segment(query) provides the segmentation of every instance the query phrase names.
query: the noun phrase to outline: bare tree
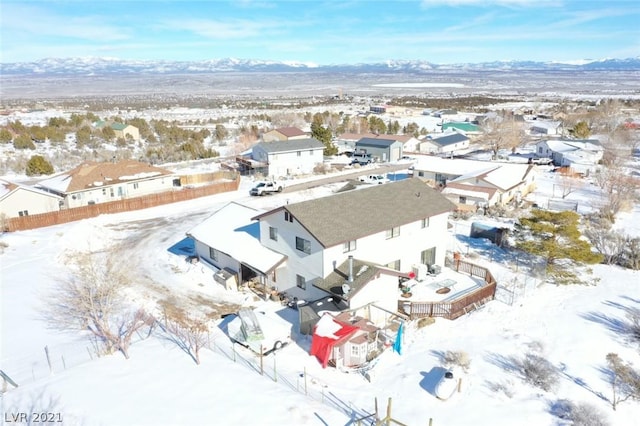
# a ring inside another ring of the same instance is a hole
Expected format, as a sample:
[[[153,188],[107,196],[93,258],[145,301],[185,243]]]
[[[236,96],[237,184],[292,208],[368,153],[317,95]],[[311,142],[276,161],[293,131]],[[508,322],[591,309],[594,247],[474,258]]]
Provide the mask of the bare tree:
[[[117,267],[107,254],[102,256],[88,253],[75,253],[69,256],[69,265],[74,269],[69,276],[58,280],[58,284],[45,300],[46,306],[45,317],[53,327],[66,330],[88,330],[107,354],[119,350],[128,360],[131,341],[134,334],[143,327],[151,324],[152,319],[144,310],[133,308],[127,304],[123,290],[130,282],[125,270]]]
[[[173,309],[170,313],[165,309],[163,329],[169,334],[171,340],[175,343],[195,361],[199,366],[200,362],[200,350],[207,344],[209,337],[209,328],[206,319],[189,315],[185,311],[178,309]]]
[[[484,134],[482,139],[492,152],[494,158],[497,158],[498,152],[503,149],[509,149],[513,150],[522,144],[524,139],[524,128],[516,121],[512,115],[503,115],[505,114],[487,118],[483,125]]]
[[[630,364],[625,362],[615,353],[609,353],[606,357],[607,366],[609,370],[608,373],[612,391],[612,397],[610,401],[614,412],[619,404],[630,399],[635,400],[640,400],[640,373],[634,370]]]

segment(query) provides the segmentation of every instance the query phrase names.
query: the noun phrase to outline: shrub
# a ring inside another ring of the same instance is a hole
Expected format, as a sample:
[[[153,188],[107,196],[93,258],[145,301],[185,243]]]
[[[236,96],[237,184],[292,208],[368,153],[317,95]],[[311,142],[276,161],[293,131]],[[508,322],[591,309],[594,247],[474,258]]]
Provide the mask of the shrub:
[[[603,413],[594,406],[586,403],[575,403],[569,400],[558,400],[552,407],[552,413],[561,419],[571,421],[573,426],[608,426],[609,422],[603,417]]]
[[[462,351],[446,351],[443,357],[443,361],[448,365],[461,367],[465,372],[469,369],[471,362],[469,356],[466,352]]]
[[[553,364],[543,357],[529,352],[522,360],[521,371],[526,382],[539,388],[545,391],[550,391],[554,388],[558,381],[558,370]]]
[[[502,393],[506,396],[511,399],[514,395],[513,384],[511,381],[496,382],[492,382],[488,381],[486,384],[489,390],[494,393]]]
[[[417,327],[420,329],[435,323],[435,319],[431,317],[423,317],[425,318],[420,318],[417,323]]]
[[[17,149],[28,149],[35,150],[36,148],[30,136],[26,134],[22,134],[14,139],[13,144],[14,148]]]
[[[54,172],[53,166],[43,156],[39,155],[33,155],[28,161],[26,167],[26,176],[48,175]]]

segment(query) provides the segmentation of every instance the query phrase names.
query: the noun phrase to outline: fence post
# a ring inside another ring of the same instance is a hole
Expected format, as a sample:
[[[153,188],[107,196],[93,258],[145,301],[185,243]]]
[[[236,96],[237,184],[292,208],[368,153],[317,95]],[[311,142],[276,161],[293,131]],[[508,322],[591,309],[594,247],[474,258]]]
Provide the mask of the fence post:
[[[260,348],[260,357],[259,355],[260,361],[260,374],[263,375],[263,347],[261,343]]]
[[[50,356],[48,348],[48,346],[45,346],[44,348],[48,364],[50,372],[50,374],[53,374],[52,365],[50,360]]]
[[[274,372],[274,381],[277,382],[277,375],[276,360],[276,356],[274,351],[274,356],[273,358],[274,362],[273,366]]]

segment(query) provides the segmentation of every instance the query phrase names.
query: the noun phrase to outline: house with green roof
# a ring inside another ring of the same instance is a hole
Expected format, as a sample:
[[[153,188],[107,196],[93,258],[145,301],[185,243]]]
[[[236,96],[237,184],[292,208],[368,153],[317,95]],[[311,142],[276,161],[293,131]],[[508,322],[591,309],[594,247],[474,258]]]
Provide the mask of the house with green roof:
[[[468,122],[447,122],[442,124],[442,132],[454,131],[461,132],[465,134],[480,134],[481,130],[479,126]]]
[[[135,141],[140,141],[139,129],[132,125],[116,122],[107,122],[101,120],[93,124],[96,129],[101,129],[107,126],[111,127],[114,131],[116,138],[121,139],[126,139],[130,138]]]
[[[428,187],[422,180],[415,178],[342,193],[279,207],[253,217],[260,223],[260,241],[262,245],[285,256],[286,260],[268,276],[265,284],[302,300],[315,300],[331,294],[351,300],[367,285],[368,300],[376,301],[376,305],[393,312],[397,311],[397,298],[386,296],[397,294],[398,275],[410,273],[415,265],[444,266],[447,236],[447,217],[456,206],[438,192]],[[333,274],[347,270],[349,257],[357,269],[347,273],[344,281],[349,287],[333,289]],[[369,287],[369,282],[386,277],[378,287]]]

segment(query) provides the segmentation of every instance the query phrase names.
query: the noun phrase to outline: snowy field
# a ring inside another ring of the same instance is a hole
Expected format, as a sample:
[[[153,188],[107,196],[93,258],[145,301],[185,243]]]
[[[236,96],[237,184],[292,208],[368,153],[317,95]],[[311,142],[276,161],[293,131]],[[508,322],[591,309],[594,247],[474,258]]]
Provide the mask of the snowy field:
[[[459,221],[451,229],[449,247],[488,265],[500,284],[513,280],[528,283],[508,304],[501,298],[455,321],[440,319],[425,328],[408,327],[401,356],[387,350],[374,369],[370,383],[358,374],[344,374],[329,368],[325,370],[306,351],[310,342],[305,337],[264,360],[264,376],[257,371],[255,356],[240,347],[232,357],[233,346],[215,326],[210,335],[213,350],[204,348],[199,366],[174,344],[158,336],[133,343],[129,361],[119,354],[98,358],[91,355],[91,343],[83,337],[50,330],[39,314],[50,290],[67,272],[65,253],[113,249],[128,266],[135,283],[130,292],[130,300],[143,305],[173,295],[197,308],[201,296],[231,306],[258,304],[250,296],[226,291],[214,283],[206,266],[188,264],[174,248],[183,241],[186,232],[231,200],[266,210],[282,204],[330,194],[341,185],[334,184],[293,193],[251,198],[247,195],[252,182],[243,180],[238,191],[136,212],[102,216],[59,226],[2,235],[0,320],[2,329],[0,368],[21,386],[7,390],[1,400],[4,421],[19,413],[44,412],[60,413],[65,425],[350,425],[355,419],[373,413],[375,397],[382,413],[392,397],[392,418],[407,425],[468,425],[570,425],[557,416],[558,401],[565,399],[595,406],[611,425],[633,425],[640,416],[640,403],[628,401],[612,411],[610,386],[603,372],[606,353],[613,352],[640,368],[640,351],[620,332],[627,308],[640,308],[640,273],[597,264],[588,280],[598,285],[557,287],[543,284],[521,274],[496,248],[487,243],[470,244],[465,234],[470,221]],[[525,383],[513,370],[513,359],[529,352],[540,353],[562,371],[557,389],[546,392]],[[472,361],[469,371],[462,374],[461,391],[445,402],[434,397],[434,387],[443,369],[442,354],[447,350],[466,351]],[[541,202],[553,195],[556,175],[542,171],[532,201]],[[632,235],[639,235],[640,210],[637,206],[621,215],[615,225]],[[594,187],[588,186],[569,195],[586,212],[597,199]],[[268,302],[262,307],[278,312],[284,319],[295,321],[295,311]],[[47,367],[44,346],[52,354],[53,374]]]

